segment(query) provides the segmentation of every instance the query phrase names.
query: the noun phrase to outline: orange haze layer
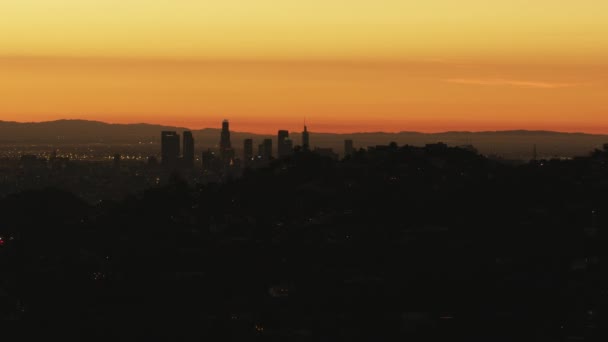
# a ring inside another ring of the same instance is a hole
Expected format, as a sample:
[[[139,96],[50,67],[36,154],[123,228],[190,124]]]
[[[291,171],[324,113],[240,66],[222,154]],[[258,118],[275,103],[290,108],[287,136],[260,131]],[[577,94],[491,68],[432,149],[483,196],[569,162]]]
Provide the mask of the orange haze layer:
[[[393,61],[326,61],[320,60],[288,61],[237,61],[104,58],[0,58],[0,92],[2,99],[0,106],[0,120],[41,121],[68,118],[97,120],[119,123],[150,122],[194,128],[217,127],[224,118],[230,119],[234,130],[270,133],[280,128],[301,129],[304,119],[314,131],[350,132],[357,131],[418,131],[538,129],[608,133],[608,84],[608,68],[603,65],[524,64],[500,62],[426,61],[407,60]]]
[[[198,128],[219,125],[223,118],[231,118],[234,129],[273,133],[279,128],[300,129],[305,119],[313,131],[417,131],[538,129],[608,133],[608,0],[519,0],[499,1],[477,0],[226,0],[216,1],[188,0],[6,0],[0,2],[0,120],[35,121],[69,118],[89,119],[116,122],[153,122]]]

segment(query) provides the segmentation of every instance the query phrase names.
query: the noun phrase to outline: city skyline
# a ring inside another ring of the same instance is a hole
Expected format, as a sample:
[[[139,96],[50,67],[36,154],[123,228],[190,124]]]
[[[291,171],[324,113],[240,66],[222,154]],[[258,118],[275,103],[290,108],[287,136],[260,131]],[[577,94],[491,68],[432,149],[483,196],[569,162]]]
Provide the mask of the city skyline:
[[[257,162],[265,163],[273,159],[272,146],[272,139],[264,138],[262,144],[258,145],[258,154],[253,154],[254,138],[248,137],[243,139],[242,159],[237,155],[232,143],[229,119],[224,119],[221,125],[219,145],[217,149],[207,146],[200,156],[203,163],[203,170],[219,172],[219,166],[232,168],[241,166],[248,167]],[[161,134],[161,144],[160,149],[161,163],[164,167],[192,169],[195,167],[196,153],[195,141],[192,131],[183,131],[183,143],[181,147],[182,153],[179,146],[180,135],[175,131],[169,131],[163,130]],[[310,134],[305,124],[301,136],[300,144],[295,143],[289,136],[289,130],[277,130],[277,155],[279,159],[291,156],[297,150],[310,151]],[[337,157],[332,148],[323,148],[315,147],[314,152]],[[350,149],[345,147],[344,156],[353,153],[353,140],[346,140],[345,143],[350,142]],[[119,163],[121,159],[120,153],[113,156],[115,162]],[[149,161],[156,156],[147,156]]]

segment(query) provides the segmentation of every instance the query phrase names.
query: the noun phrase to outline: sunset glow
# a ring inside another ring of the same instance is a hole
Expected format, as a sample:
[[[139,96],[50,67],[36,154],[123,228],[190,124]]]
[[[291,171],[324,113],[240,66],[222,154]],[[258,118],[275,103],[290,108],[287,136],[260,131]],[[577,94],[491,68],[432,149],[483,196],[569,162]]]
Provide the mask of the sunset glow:
[[[177,125],[193,128],[216,127],[223,118],[229,118],[237,131],[272,132],[279,128],[300,129],[305,119],[313,131],[420,131],[538,129],[608,133],[608,19],[608,2],[597,0],[558,3],[549,0],[496,2],[476,0],[451,1],[355,0],[236,0],[212,1],[176,0],[116,0],[94,1],[68,0],[20,0],[0,3],[0,120],[39,121],[72,118],[124,123],[143,122]]]

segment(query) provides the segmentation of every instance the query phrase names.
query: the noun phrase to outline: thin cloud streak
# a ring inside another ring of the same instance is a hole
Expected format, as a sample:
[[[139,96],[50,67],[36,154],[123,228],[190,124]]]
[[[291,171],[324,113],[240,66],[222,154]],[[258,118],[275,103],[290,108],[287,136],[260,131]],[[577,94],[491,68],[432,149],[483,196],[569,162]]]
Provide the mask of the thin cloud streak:
[[[526,88],[551,89],[574,87],[581,85],[580,83],[558,83],[554,82],[532,81],[513,80],[505,79],[447,79],[443,81],[450,83],[470,85],[491,86],[506,86]]]

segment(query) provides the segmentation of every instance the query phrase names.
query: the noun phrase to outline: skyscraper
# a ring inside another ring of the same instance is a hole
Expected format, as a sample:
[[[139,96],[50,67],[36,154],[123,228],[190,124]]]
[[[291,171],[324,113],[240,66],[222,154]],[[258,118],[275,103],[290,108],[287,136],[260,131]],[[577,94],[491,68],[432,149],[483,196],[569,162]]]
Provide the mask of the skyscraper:
[[[230,137],[229,122],[228,120],[224,120],[222,123],[221,137],[220,144],[220,150],[223,151],[232,148],[231,143]]]
[[[345,151],[345,157],[353,154],[354,152],[353,140],[352,140],[348,139],[350,140],[345,140]]]
[[[281,158],[286,156],[289,155],[289,151],[287,150],[286,141],[289,137],[289,132],[286,130],[279,130],[278,133],[278,157]]]
[[[220,154],[221,158],[225,165],[229,165],[233,161],[234,157],[234,150],[232,149],[230,137],[229,122],[228,120],[224,120],[222,124],[221,136],[220,141]]]
[[[163,131],[161,134],[161,164],[164,166],[172,167],[176,167],[179,159],[180,151],[180,136],[176,132],[172,131]]]
[[[217,158],[215,153],[210,150],[206,150],[208,151],[202,152],[202,167],[204,172],[219,172],[222,166],[222,161],[221,161]]]
[[[284,147],[284,152],[283,156],[288,156],[293,154],[294,148],[293,140],[290,138],[286,138],[283,143]]]
[[[194,145],[195,145],[194,139],[191,131],[185,131],[183,134],[183,163],[185,167],[190,168],[194,167],[195,149]]]
[[[271,159],[273,155],[272,145],[272,139],[264,139],[263,144],[263,151],[262,155],[263,159],[268,160],[270,160]]]
[[[310,149],[310,143],[309,138],[310,138],[308,130],[307,132],[307,127],[305,124],[304,129],[304,130],[302,133],[302,147],[305,151]]]
[[[244,161],[245,165],[247,165],[251,163],[253,159],[253,139],[245,139],[244,142]]]

